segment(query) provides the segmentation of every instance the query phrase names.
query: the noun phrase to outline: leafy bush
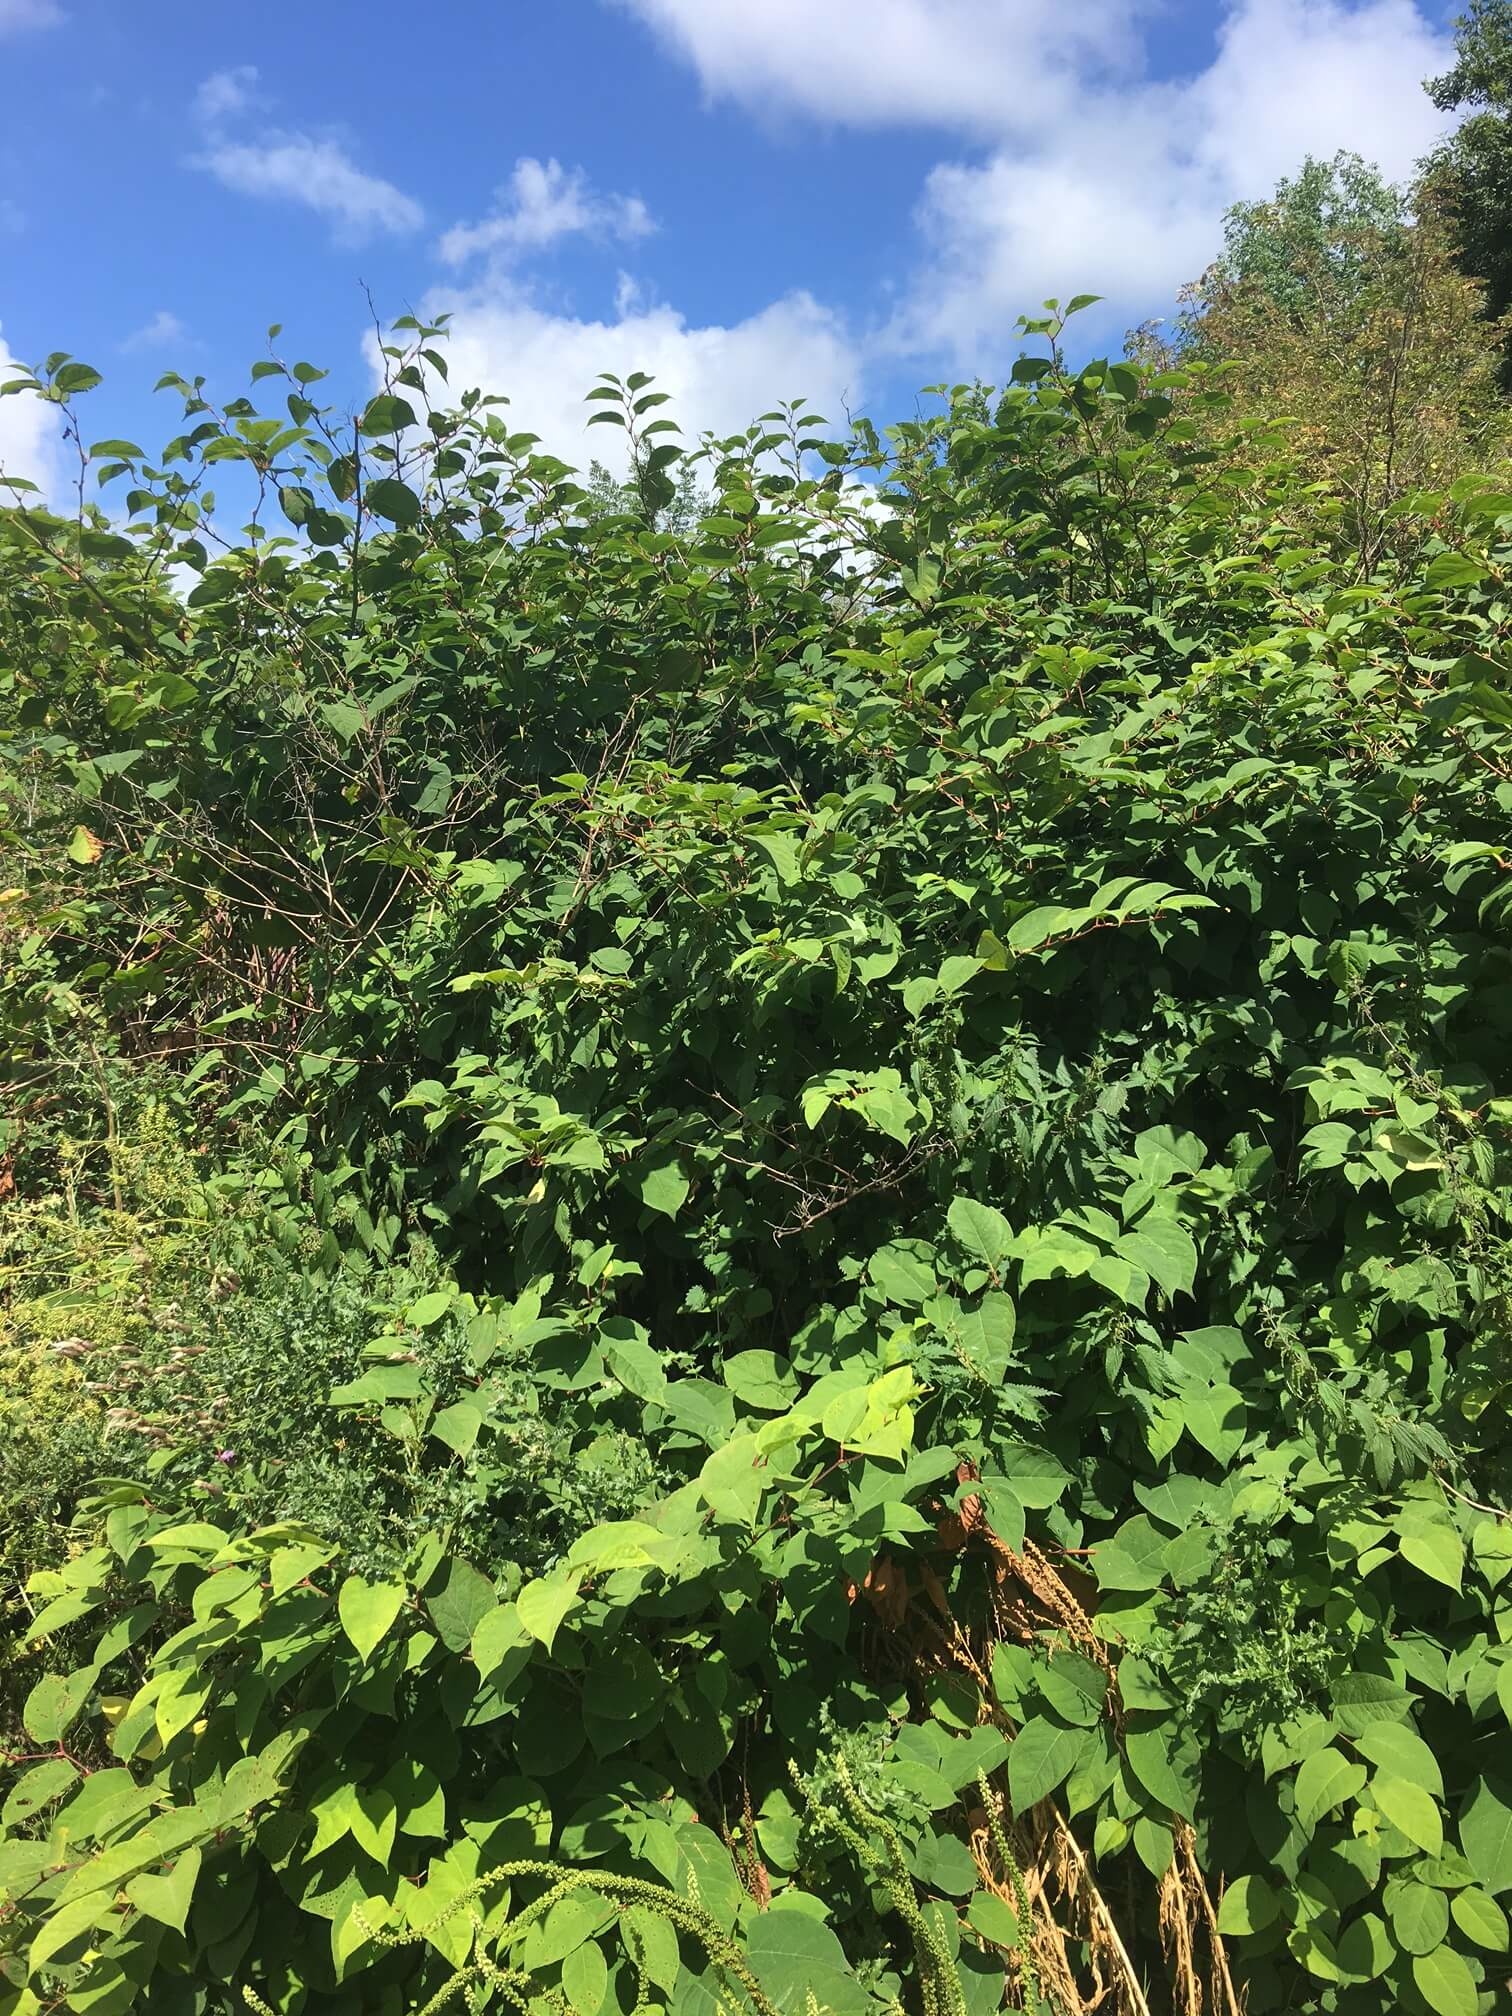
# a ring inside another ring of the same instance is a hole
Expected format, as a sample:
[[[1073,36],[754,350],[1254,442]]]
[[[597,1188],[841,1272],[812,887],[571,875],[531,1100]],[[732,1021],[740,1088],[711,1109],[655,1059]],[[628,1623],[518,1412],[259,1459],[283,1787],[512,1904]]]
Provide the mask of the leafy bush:
[[[19,951],[0,986],[16,1081],[36,1087],[69,1055],[173,1053],[182,1098],[218,1104],[208,1209],[247,1250],[207,1253],[190,1358],[160,1340],[112,1376],[137,1440],[80,1504],[72,1553],[30,1577],[43,1656],[4,1818],[6,2010],[384,2009],[547,2001],[560,2012],[761,2008],[1083,2009],[1104,1989],[1124,2008],[1489,2011],[1503,1992],[1512,1847],[1507,1224],[1512,1174],[1505,834],[1512,789],[1505,639],[1512,498],[1478,477],[1427,498],[1378,556],[1318,543],[1317,479],[1259,431],[1210,447],[1225,408],[1204,374],[1062,360],[1052,322],[1001,393],[958,389],[938,418],[832,441],[796,407],[703,451],[714,505],[691,530],[662,527],[681,466],[641,376],[592,396],[630,435],[640,509],[610,513],[476,394],[444,406],[441,330],[402,330],[358,435],[315,403],[316,372],[275,362],[283,412],[185,394],[186,430],[159,461],[104,443],[136,532],[18,512],[0,520],[0,622],[16,641],[4,748]],[[225,461],[256,485],[258,526],[212,561],[206,485]]]

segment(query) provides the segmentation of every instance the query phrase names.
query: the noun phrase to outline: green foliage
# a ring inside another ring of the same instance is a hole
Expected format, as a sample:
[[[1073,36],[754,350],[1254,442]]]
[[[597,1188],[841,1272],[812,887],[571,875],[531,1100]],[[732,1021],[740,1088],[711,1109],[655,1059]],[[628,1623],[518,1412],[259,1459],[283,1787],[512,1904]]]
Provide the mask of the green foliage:
[[[67,1084],[91,1144],[83,1236],[132,1215],[123,1118],[136,1057],[164,1058],[199,1152],[187,1328],[101,1357],[109,1447],[63,1547],[28,1563],[27,1671],[0,1842],[0,2012],[488,2007],[677,2012],[1076,2007],[1095,1981],[1226,2010],[1489,2009],[1500,1987],[1512,1850],[1508,1371],[1512,982],[1506,949],[1512,497],[1477,476],[1401,507],[1403,537],[1345,561],[1312,537],[1312,476],[1254,428],[1231,439],[1209,375],[1063,358],[1053,308],[1006,389],[948,391],[940,418],[833,439],[798,406],[701,450],[716,494],[695,525],[665,529],[680,467],[642,373],[592,396],[631,435],[644,511],[610,512],[477,393],[447,405],[441,329],[402,326],[358,431],[316,403],[310,366],[265,362],[281,412],[177,382],[186,429],[159,459],[108,443],[132,531],[20,510],[0,516],[6,962],[0,1024],[47,1182],[68,1162],[45,1103]],[[210,557],[210,483],[229,459],[259,499],[241,542]],[[71,406],[85,386],[57,359],[37,378]]]
[[[1256,288],[1288,315],[1307,317],[1316,277],[1325,275],[1331,288],[1348,295],[1369,280],[1369,249],[1382,242],[1401,250],[1410,220],[1405,194],[1385,181],[1378,170],[1352,153],[1340,153],[1327,163],[1308,157],[1295,177],[1282,177],[1269,200],[1235,203],[1225,216],[1224,249],[1215,269],[1215,285]]]
[[[1463,273],[1442,175],[1426,180],[1409,198],[1352,155],[1327,163],[1310,160],[1265,201],[1238,204],[1228,213],[1225,252],[1184,294],[1173,340],[1148,327],[1133,340],[1149,361],[1198,364],[1228,392],[1231,408],[1220,425],[1198,423],[1206,450],[1223,459],[1236,420],[1247,424],[1234,475],[1267,443],[1286,444],[1313,479],[1303,527],[1334,550],[1353,552],[1358,578],[1368,578],[1384,549],[1423,538],[1429,527],[1413,504],[1470,476],[1504,469],[1509,443],[1506,404],[1497,380],[1498,348],[1507,335],[1483,288]]]
[[[1429,177],[1454,217],[1462,268],[1486,288],[1487,313],[1499,320],[1512,311],[1512,129],[1512,9],[1505,0],[1473,0],[1456,23],[1456,62],[1449,72],[1427,83],[1428,94],[1438,109],[1464,114],[1427,164]],[[1503,389],[1512,388],[1512,351],[1503,335],[1501,369]]]

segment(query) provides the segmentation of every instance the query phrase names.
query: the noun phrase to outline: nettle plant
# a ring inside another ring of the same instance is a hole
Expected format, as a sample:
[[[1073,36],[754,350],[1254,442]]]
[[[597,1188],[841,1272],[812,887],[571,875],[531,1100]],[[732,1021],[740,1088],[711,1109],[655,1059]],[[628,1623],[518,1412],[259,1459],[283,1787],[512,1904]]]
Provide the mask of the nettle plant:
[[[127,486],[127,528],[25,508],[0,516],[4,844],[20,889],[0,1007],[23,1102],[87,1043],[162,1053],[271,1144],[239,1192],[313,1272],[348,1273],[373,1296],[366,1357],[307,1423],[331,1463],[381,1444],[436,1520],[377,1562],[336,1526],[267,1519],[268,1489],[194,1493],[169,1448],[134,1444],[78,1510],[76,1555],[32,1576],[37,1679],[15,1736],[0,1867],[1,2011],[484,2008],[789,2012],[1278,2009],[1483,2016],[1506,1994],[1512,1814],[1507,1393],[1512,706],[1506,697],[1512,497],[1479,478],[1400,510],[1373,572],[1328,539],[1328,491],[1261,429],[1212,450],[1222,395],[1203,374],[1064,361],[1057,313],[1004,389],[944,388],[936,417],[832,441],[800,406],[698,451],[712,508],[688,523],[686,465],[645,378],[602,384],[593,405],[627,431],[634,492],[612,513],[483,397],[444,404],[443,330],[401,328],[383,389],[355,421],[317,405],[318,372],[266,360],[279,414],[182,385],[187,429],[156,462],[117,442],[80,465]],[[211,558],[208,487],[224,460],[258,496],[245,538]],[[387,1268],[420,1232],[444,1255],[443,1285],[386,1299]],[[76,415],[80,367],[61,359],[39,382]]]

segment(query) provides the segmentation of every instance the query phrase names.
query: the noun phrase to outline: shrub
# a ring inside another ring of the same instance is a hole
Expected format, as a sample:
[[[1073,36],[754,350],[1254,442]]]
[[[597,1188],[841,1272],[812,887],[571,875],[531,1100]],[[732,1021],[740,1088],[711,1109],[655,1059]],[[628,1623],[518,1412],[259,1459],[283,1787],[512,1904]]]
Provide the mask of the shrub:
[[[353,450],[301,364],[282,369],[285,419],[186,395],[188,431],[159,465],[115,443],[142,537],[15,514],[1,523],[0,616],[19,640],[7,753],[31,948],[0,998],[28,1070],[101,1035],[179,1044],[181,1096],[219,1101],[206,1209],[241,1257],[203,1246],[193,1356],[161,1337],[111,1375],[140,1437],[81,1506],[70,1553],[30,1577],[40,1657],[0,1848],[10,2008],[393,2008],[543,1999],[578,2016],[765,1997],[780,2010],[1079,2008],[1110,1984],[1126,2008],[1484,2011],[1501,1991],[1512,1796],[1505,1774],[1510,1126],[1504,829],[1512,795],[1505,642],[1512,499],[1477,478],[1436,496],[1369,567],[1316,541],[1306,469],[1202,445],[1214,394],[1126,362],[1066,367],[1052,322],[1003,392],[959,391],[942,417],[832,442],[797,408],[706,450],[714,506],[692,530],[659,528],[678,465],[641,376],[594,396],[631,433],[642,510],[608,513],[477,396],[442,404],[436,329],[402,333]],[[290,522],[211,562],[197,525],[203,465],[233,458]],[[180,606],[162,583],[169,556],[199,577]]]

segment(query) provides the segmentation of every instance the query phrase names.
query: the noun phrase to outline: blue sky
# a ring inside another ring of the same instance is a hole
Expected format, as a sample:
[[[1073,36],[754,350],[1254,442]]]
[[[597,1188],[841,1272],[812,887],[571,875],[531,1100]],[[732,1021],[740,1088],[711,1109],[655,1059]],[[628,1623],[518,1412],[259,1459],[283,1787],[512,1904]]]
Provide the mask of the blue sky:
[[[735,427],[781,397],[805,393],[827,414],[907,412],[917,386],[944,377],[1001,374],[1016,352],[1013,321],[1049,293],[1104,293],[1087,335],[1104,346],[1170,301],[1217,247],[1225,204],[1264,193],[1307,154],[1352,147],[1404,175],[1439,130],[1419,82],[1447,63],[1446,6],[1415,0],[556,0],[434,0],[428,9],[379,0],[205,7],[200,0],[0,0],[0,359],[67,349],[107,373],[92,401],[94,431],[155,443],[174,428],[174,406],[149,388],[170,367],[233,397],[278,320],[280,353],[331,367],[330,395],[357,402],[371,385],[370,315],[454,310],[456,377],[508,394],[517,418],[580,463],[606,439],[582,434],[582,396],[599,370],[651,369],[675,395],[686,429]],[[44,414],[0,401],[0,462],[57,485],[61,470]]]

